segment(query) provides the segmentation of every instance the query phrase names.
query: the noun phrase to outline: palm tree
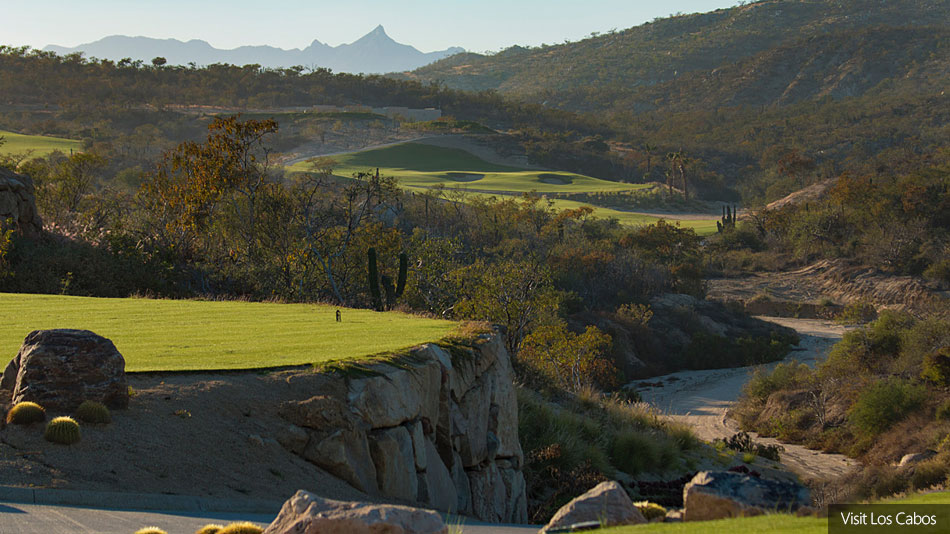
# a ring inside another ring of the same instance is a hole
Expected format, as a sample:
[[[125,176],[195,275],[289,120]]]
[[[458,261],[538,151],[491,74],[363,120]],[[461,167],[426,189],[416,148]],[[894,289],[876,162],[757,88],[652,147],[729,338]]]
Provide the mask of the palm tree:
[[[646,158],[647,166],[646,175],[648,179],[651,174],[652,166],[652,154],[657,150],[658,146],[648,143],[644,143],[643,148],[646,153]]]

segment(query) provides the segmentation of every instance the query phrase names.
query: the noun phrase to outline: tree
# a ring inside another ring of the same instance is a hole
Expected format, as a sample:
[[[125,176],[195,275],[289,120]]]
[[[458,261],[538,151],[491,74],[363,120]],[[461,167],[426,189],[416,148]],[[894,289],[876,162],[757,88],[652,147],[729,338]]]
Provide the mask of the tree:
[[[816,164],[813,159],[803,155],[797,150],[792,150],[785,155],[778,161],[779,173],[787,177],[798,180],[799,188],[802,189],[806,187],[806,177],[816,169]]]
[[[517,354],[525,337],[532,327],[556,315],[558,299],[551,282],[550,275],[545,267],[527,262],[504,261],[491,264],[479,260],[474,263],[453,273],[460,285],[461,297],[454,310],[457,316],[504,325],[506,347],[511,354]]]
[[[581,334],[572,333],[562,324],[540,326],[525,338],[519,359],[537,367],[567,389],[576,392],[586,386],[612,384],[616,379],[616,370],[611,363],[603,358],[605,351],[610,347],[611,337],[591,325]]]
[[[671,166],[670,171],[667,175],[667,184],[669,188],[669,193],[672,197],[672,183],[675,179],[676,175],[678,174],[683,185],[684,200],[688,200],[689,188],[686,173],[686,168],[688,160],[681,150],[666,154]]]
[[[646,164],[647,166],[646,175],[648,181],[652,173],[652,159],[653,153],[657,150],[658,146],[648,143],[644,143],[643,148],[645,152],[646,156]]]
[[[342,188],[337,187],[331,173],[332,160],[322,158],[311,161],[312,172],[301,177],[295,187],[297,224],[306,248],[305,260],[323,272],[332,294],[342,306],[348,302],[342,283],[349,274],[343,270],[353,243],[366,233],[381,230],[370,228],[369,224],[377,212],[387,210],[389,202],[399,193],[394,178],[367,173],[358,173]],[[364,265],[361,259],[358,265]]]
[[[204,143],[186,142],[165,154],[156,171],[147,178],[138,195],[151,220],[151,235],[156,236],[164,246],[192,254],[197,252],[195,247],[219,245],[224,236],[211,231],[213,223],[220,217],[228,216],[237,223],[228,226],[239,234],[243,243],[232,243],[230,257],[253,261],[255,254],[259,200],[272,183],[269,178],[269,151],[264,138],[277,131],[277,123],[269,119],[240,121],[236,115],[228,118],[215,118],[208,127],[209,133]],[[222,214],[222,207],[228,208],[228,213]]]
[[[167,64],[167,62],[166,58],[162,57],[154,57],[151,62],[154,68],[160,68]]]
[[[35,173],[37,188],[37,204],[46,220],[72,233],[76,230],[76,223],[84,201],[92,192],[101,172],[107,166],[107,161],[101,156],[91,153],[76,153],[67,157],[59,155],[59,159],[51,158],[50,165],[45,172]]]

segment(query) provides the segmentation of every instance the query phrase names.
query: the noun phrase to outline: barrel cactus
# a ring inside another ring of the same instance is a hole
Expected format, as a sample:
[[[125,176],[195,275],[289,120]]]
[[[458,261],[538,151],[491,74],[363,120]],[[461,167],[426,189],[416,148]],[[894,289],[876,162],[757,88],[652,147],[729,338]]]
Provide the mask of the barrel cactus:
[[[111,422],[111,415],[109,409],[101,403],[95,401],[85,400],[77,409],[75,415],[78,420],[92,424],[105,424]]]
[[[216,524],[207,524],[196,531],[195,534],[217,534],[221,532],[225,527],[224,525]]]
[[[81,436],[79,425],[72,417],[57,417],[48,423],[43,437],[48,441],[66,445],[70,445],[76,443],[80,440]]]
[[[25,425],[37,422],[41,422],[45,421],[46,417],[45,409],[37,403],[27,401],[18,403],[7,413],[6,420],[7,424],[12,424]]]
[[[233,523],[216,532],[219,534],[262,534],[263,530],[262,528],[252,523],[246,522],[241,522],[239,523]]]

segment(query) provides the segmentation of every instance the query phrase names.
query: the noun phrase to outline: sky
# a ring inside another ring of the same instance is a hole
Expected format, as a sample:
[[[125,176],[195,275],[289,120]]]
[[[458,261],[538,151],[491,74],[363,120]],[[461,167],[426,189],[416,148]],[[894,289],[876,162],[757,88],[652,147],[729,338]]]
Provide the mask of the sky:
[[[334,46],[354,41],[381,24],[392,38],[426,52],[457,46],[476,52],[497,51],[513,45],[532,46],[580,40],[591,33],[623,29],[675,13],[705,12],[736,5],[735,0],[300,0],[61,0],[0,0],[0,44],[38,48],[51,44],[71,47],[113,35],[145,36],[154,38],[201,39],[218,48],[233,48],[244,45],[269,45],[287,49],[307,47],[314,39]]]

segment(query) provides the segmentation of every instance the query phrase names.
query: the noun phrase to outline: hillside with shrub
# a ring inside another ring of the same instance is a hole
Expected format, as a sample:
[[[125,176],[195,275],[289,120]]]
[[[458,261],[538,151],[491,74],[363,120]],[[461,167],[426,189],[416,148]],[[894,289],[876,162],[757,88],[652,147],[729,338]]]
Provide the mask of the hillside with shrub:
[[[848,333],[834,348],[826,361],[813,370],[806,365],[781,364],[770,372],[758,372],[746,386],[743,399],[733,412],[744,428],[825,451],[843,453],[861,460],[865,467],[848,486],[843,499],[887,496],[904,490],[921,489],[944,483],[950,470],[950,398],[946,389],[950,382],[950,319],[945,315],[935,315],[920,319],[902,313],[886,311],[874,322]],[[896,466],[909,453],[924,453],[925,459],[916,465]]]
[[[417,81],[439,80],[449,87],[494,91],[524,102],[543,102],[545,106],[588,113],[609,123],[613,138],[626,144],[617,153],[628,163],[622,172],[644,181],[662,181],[670,168],[663,156],[678,151],[690,157],[689,173],[713,198],[729,199],[729,192],[740,195],[747,206],[775,200],[795,190],[786,185],[779,160],[795,151],[815,163],[803,181],[806,186],[849,172],[862,173],[900,164],[921,165],[920,158],[944,147],[949,95],[944,91],[950,72],[947,50],[950,13],[945,2],[909,0],[883,3],[866,0],[855,2],[768,0],[703,14],[679,15],[573,43],[533,48],[514,47],[494,55],[455,55],[403,77]]]
[[[874,28],[929,29],[946,25],[950,17],[950,8],[943,2],[932,0],[906,0],[883,3],[871,0],[840,2],[828,0],[765,0],[706,13],[679,14],[620,31],[598,34],[577,42],[528,48],[515,46],[493,55],[457,54],[407,74],[408,79],[425,81],[438,80],[450,87],[479,91],[488,89],[530,100],[546,100],[561,107],[578,109],[586,105],[588,110],[608,110],[607,100],[584,100],[583,95],[610,94],[614,96],[635,94],[693,73],[701,72],[737,83],[738,79],[717,70],[733,65],[737,66],[763,53],[797,53],[790,50],[792,43],[810,44],[799,51],[805,53],[822,44],[824,56],[837,55],[839,63],[856,51],[828,46],[846,41],[853,32]],[[761,80],[769,72],[741,68],[741,73]],[[827,68],[820,55],[809,68]],[[878,45],[865,41],[873,50],[884,50],[885,40]],[[890,49],[894,55],[920,53]],[[800,61],[783,66],[793,72]]]

